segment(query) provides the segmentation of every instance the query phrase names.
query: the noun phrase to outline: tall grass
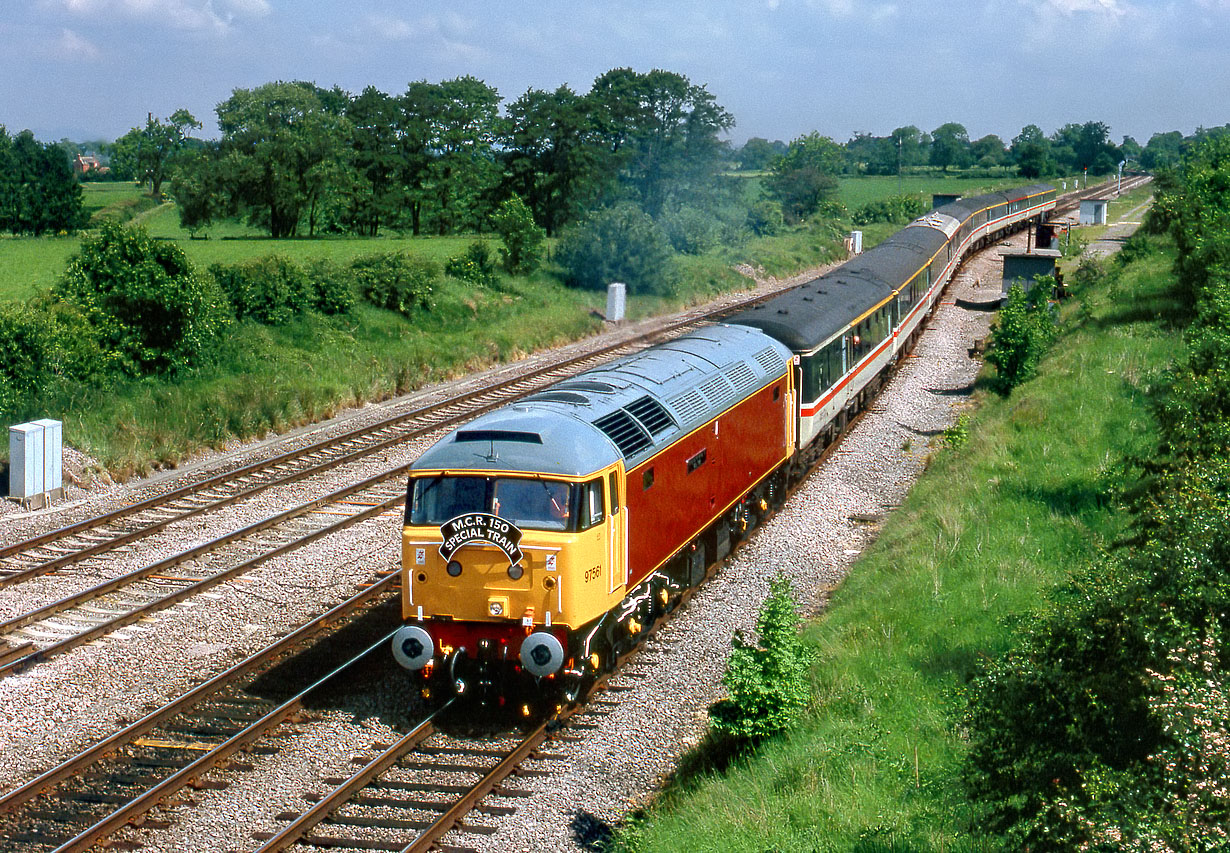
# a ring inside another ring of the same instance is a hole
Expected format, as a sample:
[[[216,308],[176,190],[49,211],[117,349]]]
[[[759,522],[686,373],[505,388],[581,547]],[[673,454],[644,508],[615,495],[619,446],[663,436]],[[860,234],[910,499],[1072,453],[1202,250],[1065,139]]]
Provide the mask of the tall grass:
[[[972,830],[978,818],[963,795],[960,775],[964,746],[959,724],[963,689],[979,663],[1011,646],[1017,622],[1045,605],[1047,593],[1076,568],[1095,563],[1125,528],[1126,515],[1116,507],[1120,459],[1151,447],[1145,387],[1175,355],[1176,339],[1167,319],[1179,309],[1169,293],[1169,258],[1152,257],[1135,266],[1116,283],[1080,295],[1062,309],[1064,334],[1036,377],[1003,398],[980,391],[967,442],[959,448],[937,447],[930,467],[834,596],[825,615],[808,627],[806,636],[819,652],[813,711],[799,728],[717,773],[713,762],[695,755],[656,802],[621,832],[622,846],[640,851],[972,851],[990,848]],[[1131,309],[1140,302],[1152,306],[1148,313]]]

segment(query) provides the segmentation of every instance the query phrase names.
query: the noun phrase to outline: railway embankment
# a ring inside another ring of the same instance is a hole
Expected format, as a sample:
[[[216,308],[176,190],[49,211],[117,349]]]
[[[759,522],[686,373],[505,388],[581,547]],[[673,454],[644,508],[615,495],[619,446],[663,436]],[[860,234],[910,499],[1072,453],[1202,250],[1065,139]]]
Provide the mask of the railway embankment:
[[[1107,260],[1067,279],[1075,295],[1058,307],[1059,336],[1034,378],[1001,397],[984,375],[976,380],[958,418],[946,428],[919,431],[888,451],[903,462],[918,447],[928,448],[922,477],[866,539],[873,540],[805,633],[817,653],[814,708],[791,734],[742,751],[709,739],[686,754],[662,791],[648,798],[617,829],[617,847],[635,850],[980,850],[974,831],[986,815],[970,802],[965,783],[970,737],[965,715],[970,684],[985,666],[1019,642],[1021,626],[1054,608],[1050,595],[1071,577],[1100,564],[1128,532],[1132,520],[1121,499],[1132,480],[1126,460],[1149,458],[1157,444],[1147,395],[1177,355],[1175,327],[1185,320],[1172,275],[1173,249],[1153,246],[1126,264]],[[807,559],[810,527],[847,507],[832,499],[809,506],[795,522],[793,553],[786,565]],[[956,292],[958,306],[976,298]],[[891,385],[881,407],[894,405]]]

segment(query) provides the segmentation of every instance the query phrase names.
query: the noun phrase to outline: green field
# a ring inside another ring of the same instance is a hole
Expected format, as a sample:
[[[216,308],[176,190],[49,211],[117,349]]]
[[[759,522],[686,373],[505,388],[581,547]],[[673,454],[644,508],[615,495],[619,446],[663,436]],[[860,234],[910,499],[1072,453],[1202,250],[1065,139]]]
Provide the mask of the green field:
[[[978,816],[965,798],[960,777],[965,747],[960,720],[964,689],[978,665],[1013,645],[1014,627],[1024,615],[1045,606],[1047,592],[1102,554],[1124,531],[1128,516],[1108,496],[1117,488],[1121,459],[1150,452],[1153,439],[1145,392],[1175,355],[1173,324],[1180,309],[1171,294],[1170,255],[1154,255],[1063,305],[1061,340],[1035,379],[1016,388],[1008,398],[978,390],[978,408],[968,422],[968,442],[959,448],[938,443],[928,470],[836,593],[825,615],[806,629],[807,639],[818,652],[813,711],[798,729],[723,767],[721,755],[697,753],[684,757],[683,770],[650,808],[622,830],[622,848],[638,851],[857,851],[875,853],[993,850],[995,846],[977,835]]]

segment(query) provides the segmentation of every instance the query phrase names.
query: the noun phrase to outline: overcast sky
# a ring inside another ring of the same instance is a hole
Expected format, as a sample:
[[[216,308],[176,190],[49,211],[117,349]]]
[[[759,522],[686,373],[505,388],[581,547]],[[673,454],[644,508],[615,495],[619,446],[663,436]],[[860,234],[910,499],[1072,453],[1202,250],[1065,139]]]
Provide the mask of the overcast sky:
[[[596,76],[614,67],[674,70],[705,86],[736,119],[733,141],[759,136],[787,141],[814,129],[843,143],[859,130],[881,136],[910,123],[929,131],[950,120],[964,124],[973,139],[994,132],[1009,142],[1025,124],[1039,124],[1048,134],[1067,122],[1105,121],[1115,142],[1130,134],[1143,145],[1153,133],[1230,123],[1230,0],[986,0],[980,3],[921,0],[665,0],[641,3],[596,0],[2,0],[0,17],[0,122],[12,133],[29,127],[40,140],[115,138],[153,114],[165,118],[182,106],[206,124],[205,135],[216,135],[214,108],[235,90],[278,80],[304,80],[357,92],[369,85],[399,95],[412,80],[438,81],[468,74],[481,78],[509,102],[530,88],[587,91]]]

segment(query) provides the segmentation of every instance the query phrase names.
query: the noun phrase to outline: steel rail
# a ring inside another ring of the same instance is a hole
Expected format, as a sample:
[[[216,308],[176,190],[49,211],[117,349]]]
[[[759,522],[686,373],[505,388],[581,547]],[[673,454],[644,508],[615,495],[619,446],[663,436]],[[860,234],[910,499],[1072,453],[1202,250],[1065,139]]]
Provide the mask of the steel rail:
[[[314,806],[267,840],[255,853],[268,853],[283,850],[302,839],[321,822],[370,784],[402,758],[413,751],[436,732],[435,721],[456,699],[450,699],[421,723],[323,798]]]
[[[91,765],[107,758],[172,718],[211,697],[262,667],[271,664],[317,635],[395,591],[399,575],[392,572],[355,595],[307,622],[275,642],[109,736],[101,740],[69,759],[0,797],[0,814],[9,814],[42,794],[50,792],[57,784],[80,773]]]
[[[20,671],[40,662],[63,653],[125,625],[131,624],[233,578],[268,560],[297,549],[316,540],[403,504],[406,496],[399,495],[302,537],[265,552],[210,577],[200,580],[131,612],[118,615],[87,630],[50,645],[23,655],[0,666],[0,676]]]
[[[246,728],[197,758],[138,797],[125,804],[75,837],[56,848],[52,853],[79,853],[90,849],[124,826],[166,801],[179,790],[192,785],[205,773],[223,766],[231,756],[246,746],[252,745],[304,707],[305,700],[313,692],[377,651],[385,648],[394,634],[390,633],[297,694],[271,710]]]

